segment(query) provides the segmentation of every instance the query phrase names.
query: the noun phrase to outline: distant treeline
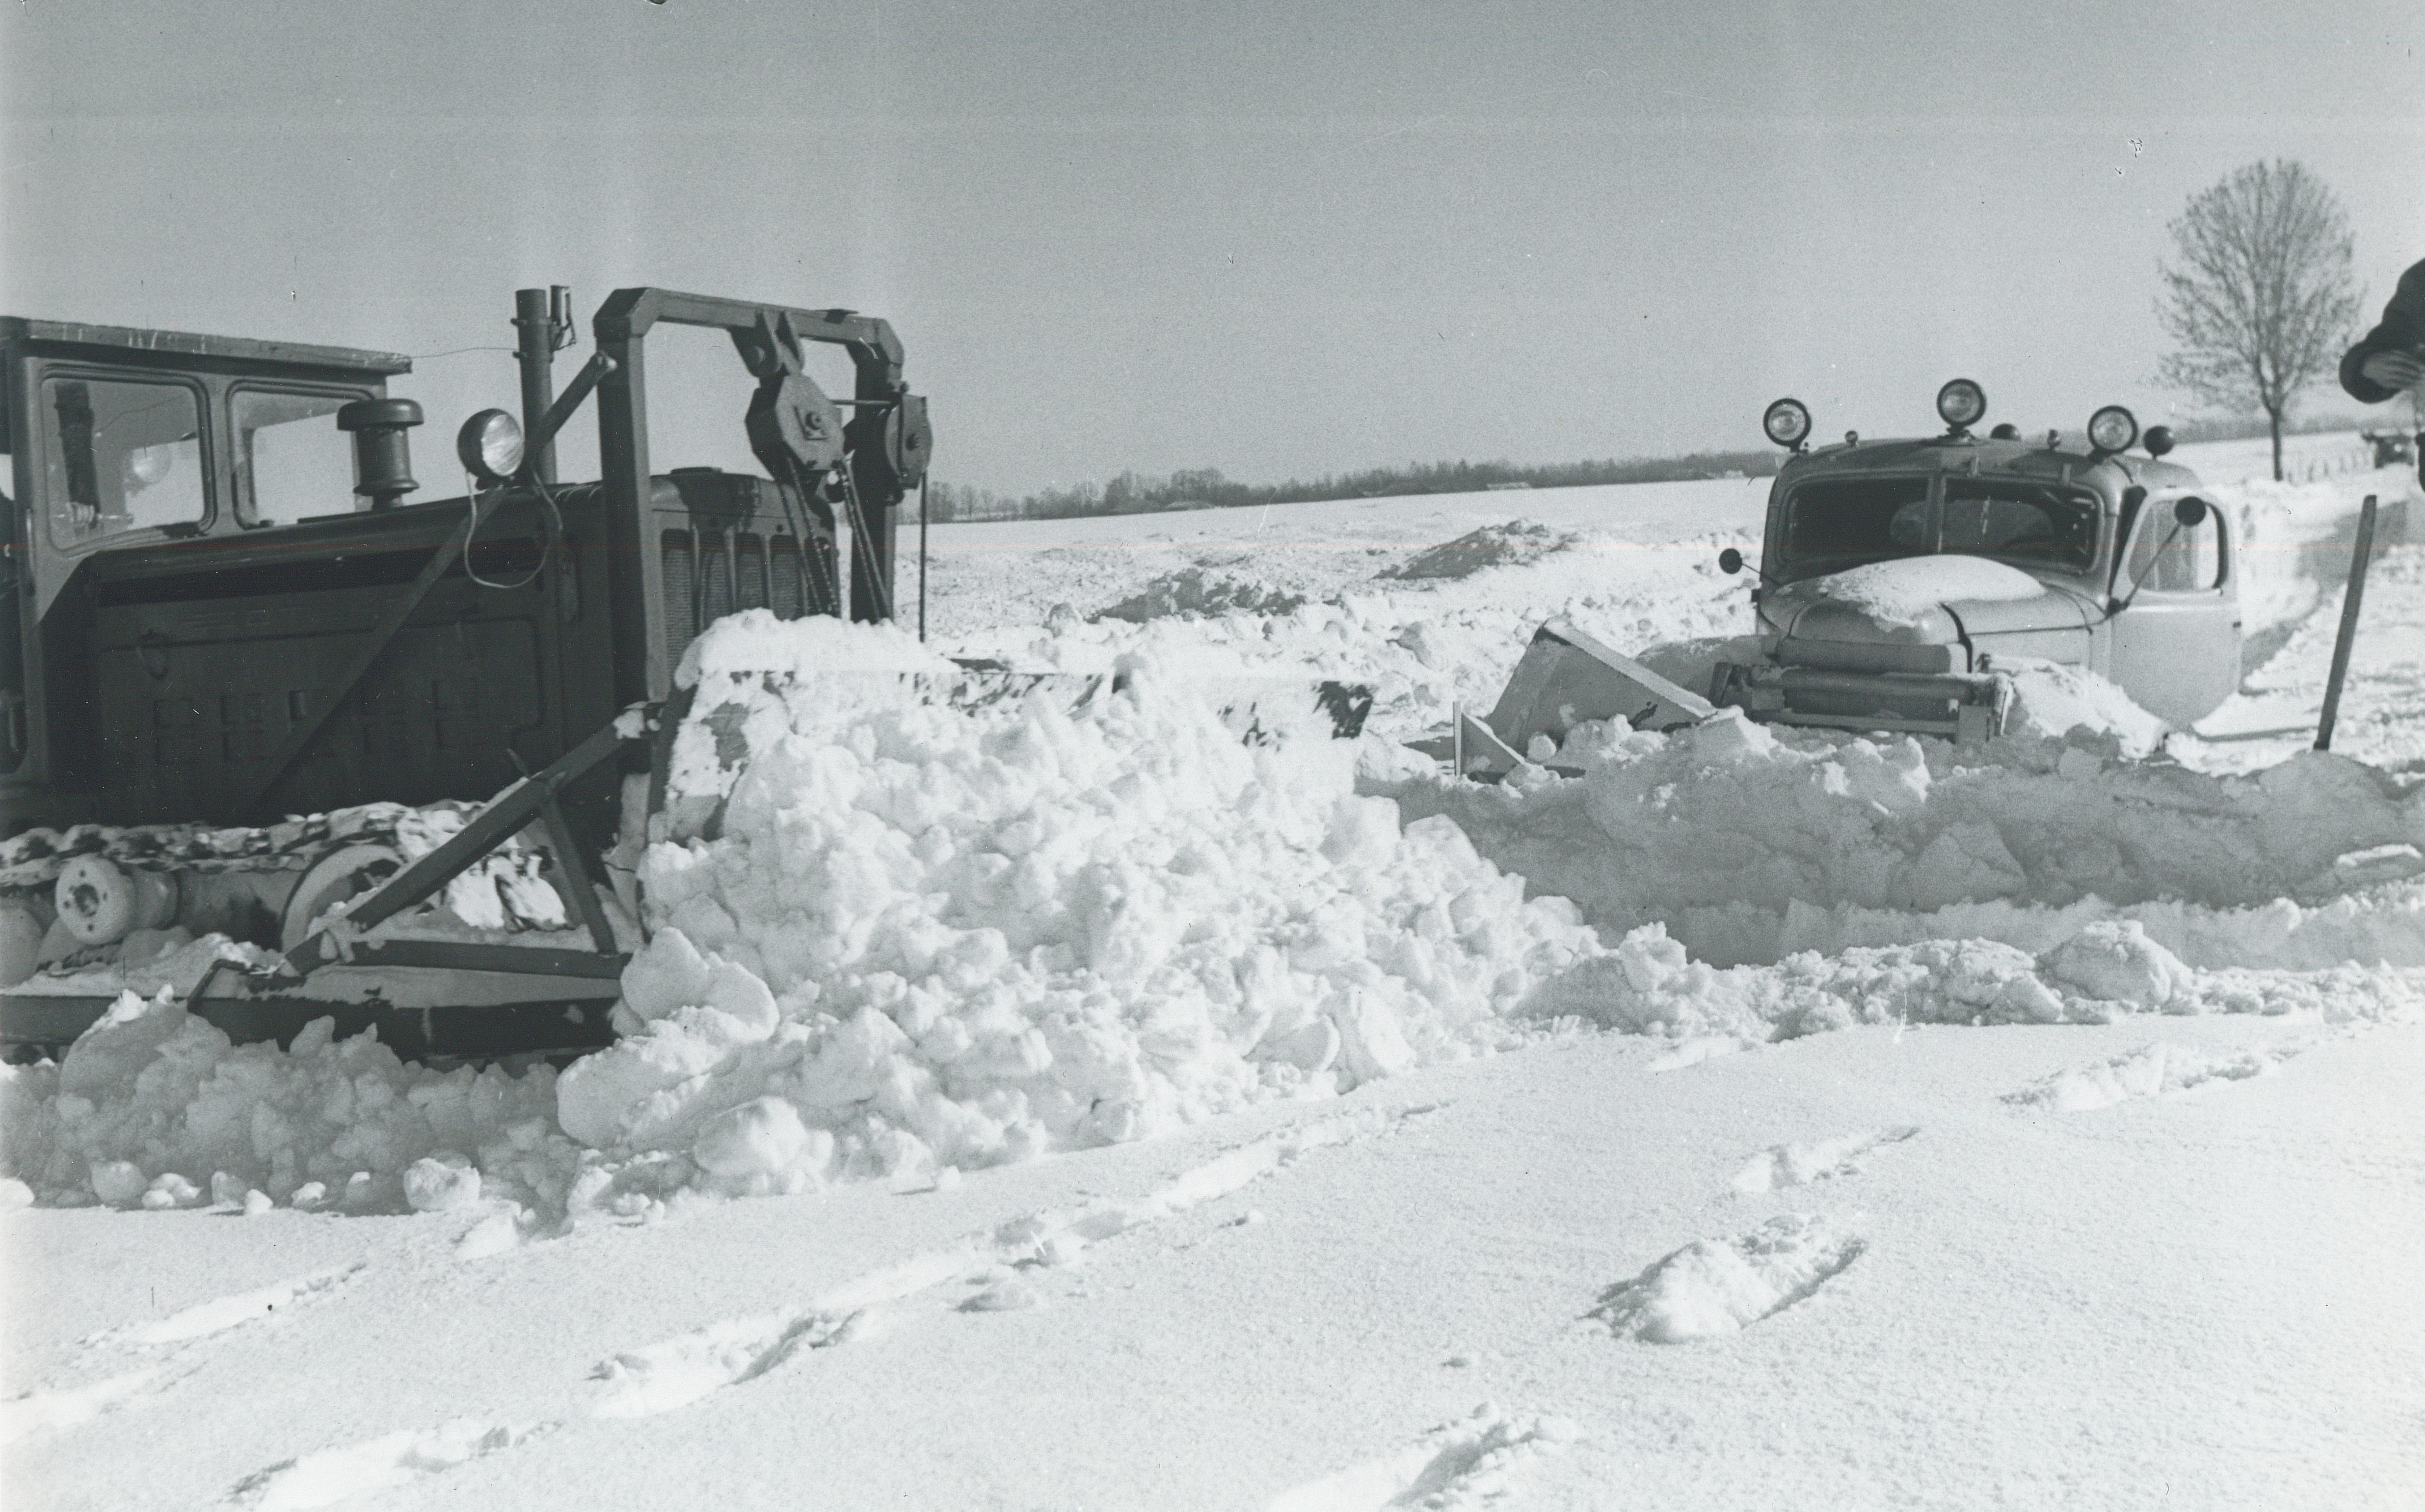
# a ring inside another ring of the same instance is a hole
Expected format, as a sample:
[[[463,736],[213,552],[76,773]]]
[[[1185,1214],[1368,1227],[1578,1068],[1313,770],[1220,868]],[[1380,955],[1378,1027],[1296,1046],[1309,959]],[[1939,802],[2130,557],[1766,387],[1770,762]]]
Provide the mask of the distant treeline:
[[[1232,480],[1214,469],[1183,470],[1165,476],[1123,473],[1103,485],[1090,482],[1018,496],[937,481],[928,487],[929,520],[945,523],[1069,518],[1483,491],[1495,487],[1540,489],[1775,475],[1783,453],[1774,449],[1696,453],[1680,457],[1526,465],[1503,461],[1413,463],[1335,476],[1259,485]],[[2263,416],[2193,419],[2168,423],[2181,443],[2255,439],[2269,434]],[[2286,434],[2349,429],[2369,424],[2365,417],[2321,412],[2286,426]],[[2374,424],[2374,428],[2399,428],[2404,415]]]
[[[1770,450],[1697,453],[1686,457],[1528,465],[1501,461],[1457,461],[1377,468],[1344,475],[1260,485],[1230,480],[1215,469],[1182,470],[1165,477],[1126,472],[1105,484],[1087,483],[1017,497],[942,482],[928,486],[929,518],[937,523],[1067,518],[1484,491],[1496,487],[1550,488],[1670,481],[1732,475],[1773,475],[1782,454]]]

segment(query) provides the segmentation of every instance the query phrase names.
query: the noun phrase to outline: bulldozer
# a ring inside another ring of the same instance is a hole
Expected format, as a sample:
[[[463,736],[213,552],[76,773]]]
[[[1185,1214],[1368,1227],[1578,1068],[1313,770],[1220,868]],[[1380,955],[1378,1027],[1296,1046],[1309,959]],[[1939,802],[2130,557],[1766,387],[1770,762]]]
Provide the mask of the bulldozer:
[[[12,317],[0,321],[1,421],[11,463],[0,657],[0,1039],[18,1056],[69,1043],[126,989],[169,988],[237,1039],[287,1038],[318,1017],[420,1057],[572,1050],[604,1042],[621,965],[638,942],[629,876],[610,876],[614,846],[647,799],[651,748],[670,739],[678,658],[702,626],[733,610],[890,619],[901,505],[923,482],[933,440],[923,400],[906,384],[902,343],[882,318],[641,287],[616,291],[592,316],[593,355],[556,394],[552,359],[575,337],[569,292],[560,286],[517,293],[522,416],[482,410],[457,436],[467,492],[418,502],[409,443],[420,406],[387,392],[410,361],[381,351]],[[647,416],[648,339],[667,325],[723,330],[756,385],[743,421],[764,475],[654,464]],[[600,457],[596,481],[559,483],[553,441],[582,404],[595,401]],[[855,376],[849,395],[827,395],[806,371],[812,343],[842,348]],[[462,901],[445,930],[399,927],[440,897]]]
[[[2164,458],[2173,441],[2162,426],[2146,430],[2119,404],[2096,409],[2078,441],[2051,429],[2034,441],[2008,424],[1979,435],[1987,397],[1977,381],[1956,378],[1938,391],[1939,435],[1812,445],[1809,409],[1790,396],[1767,407],[1762,429],[1787,455],[1771,488],[1759,563],[1728,547],[1717,563],[1729,575],[1752,566],[1757,654],[1715,658],[1697,687],[1674,677],[1694,658],[1650,651],[1630,657],[1561,619],[1542,625],[1488,716],[1456,715],[1453,733],[1427,745],[1463,775],[1499,779],[1528,760],[1556,768],[1558,748],[1581,724],[1622,717],[1633,730],[1678,730],[1733,707],[1759,723],[1981,741],[2001,734],[2013,702],[2013,668],[2028,659],[2079,667],[2109,680],[2176,729],[2218,707],[2239,684],[2241,620],[2230,528],[2192,471]]]
[[[666,779],[691,695],[677,674],[687,646],[715,620],[740,612],[891,622],[904,501],[922,492],[934,441],[924,400],[907,386],[902,342],[883,318],[643,287],[616,290],[591,315],[592,354],[557,393],[554,359],[577,338],[567,288],[516,293],[522,416],[489,409],[467,417],[455,438],[466,492],[418,502],[409,442],[422,410],[387,388],[411,362],[390,352],[10,317],[0,320],[0,436],[14,484],[0,508],[0,1051],[18,1060],[58,1052],[125,999],[169,992],[237,1042],[288,1042],[318,1019],[425,1062],[574,1055],[610,1042],[622,970],[645,940],[635,860],[654,831],[670,831]],[[648,414],[648,338],[666,326],[722,330],[754,385],[741,425],[763,475],[655,463]],[[1089,700],[1102,682],[963,661],[948,678],[918,673],[902,695],[987,709],[1033,696]],[[1289,687],[1291,723],[1353,738],[1373,701],[1367,688]],[[594,482],[559,481],[554,439],[584,404],[595,404],[600,469]],[[1277,691],[1246,687],[1221,709],[1243,740],[1265,739]],[[820,345],[847,355],[852,392],[828,395],[808,370]]]

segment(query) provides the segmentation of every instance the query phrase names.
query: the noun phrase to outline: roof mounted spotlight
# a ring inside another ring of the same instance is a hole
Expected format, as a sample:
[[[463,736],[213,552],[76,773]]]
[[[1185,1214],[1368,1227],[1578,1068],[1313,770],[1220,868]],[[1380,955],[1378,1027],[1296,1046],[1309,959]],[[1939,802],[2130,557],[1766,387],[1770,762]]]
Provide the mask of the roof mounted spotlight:
[[[2116,454],[2126,450],[2139,438],[2139,427],[2134,416],[2126,407],[2112,405],[2097,409],[2089,421],[2087,432],[2093,454],[2099,456]]]
[[[1763,430],[1773,442],[1793,452],[1801,451],[1813,426],[1809,410],[1798,400],[1789,397],[1774,401],[1763,413]]]
[[[1936,411],[1947,424],[1949,435],[1958,437],[1967,435],[1968,426],[1976,424],[1984,414],[1988,404],[1983,388],[1975,381],[1965,378],[1955,378],[1942,385],[1936,397]]]
[[[458,456],[465,470],[484,484],[491,486],[508,481],[522,466],[526,446],[521,426],[508,411],[490,408],[473,414],[459,430],[457,442]]]
[[[2145,449],[2151,457],[2161,458],[2173,450],[2176,443],[2173,435],[2168,426],[2159,425],[2148,427],[2142,439]]]

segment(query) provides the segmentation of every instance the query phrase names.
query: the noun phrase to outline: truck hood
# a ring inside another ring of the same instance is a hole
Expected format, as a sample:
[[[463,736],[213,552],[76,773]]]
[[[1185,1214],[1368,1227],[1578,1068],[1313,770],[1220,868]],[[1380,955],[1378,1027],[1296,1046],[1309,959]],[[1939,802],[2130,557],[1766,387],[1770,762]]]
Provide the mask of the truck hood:
[[[2088,617],[2084,601],[2010,565],[1972,555],[1936,555],[1887,560],[1784,586],[1763,606],[1777,638],[1775,654],[1784,664],[1861,670],[1936,673],[1971,671],[1974,653],[2007,643],[2010,650],[2068,661],[2073,638],[2085,655]]]

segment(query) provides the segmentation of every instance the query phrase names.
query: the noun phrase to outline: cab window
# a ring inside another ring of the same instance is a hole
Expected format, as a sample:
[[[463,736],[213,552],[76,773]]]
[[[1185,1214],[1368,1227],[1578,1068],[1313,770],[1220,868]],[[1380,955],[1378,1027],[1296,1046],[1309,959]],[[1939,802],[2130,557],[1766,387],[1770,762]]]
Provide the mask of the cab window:
[[[2099,511],[2089,498],[2056,488],[2016,479],[1950,475],[1947,481],[1939,550],[2079,570],[2090,567],[2096,559]]]
[[[1786,548],[1797,571],[1832,571],[1871,560],[1924,553],[1930,549],[1930,517],[1926,475],[1810,481],[1796,489],[1787,504]]]
[[[203,522],[208,504],[201,451],[200,396],[194,389],[177,382],[51,377],[42,385],[40,409],[46,434],[45,461],[52,540],[66,549],[127,531]]]
[[[2124,565],[2124,583],[2157,591],[2194,591],[2213,588],[2220,584],[2223,571],[2222,543],[2217,513],[2209,505],[2197,525],[2183,524],[2176,516],[2175,501],[2153,501],[2142,507],[2132,545]]]
[[[336,410],[365,394],[272,391],[243,387],[230,395],[231,413],[236,454],[234,474],[240,519],[254,524],[289,523],[303,518],[345,513],[362,506],[352,491],[358,480],[350,438],[334,425]]]

